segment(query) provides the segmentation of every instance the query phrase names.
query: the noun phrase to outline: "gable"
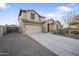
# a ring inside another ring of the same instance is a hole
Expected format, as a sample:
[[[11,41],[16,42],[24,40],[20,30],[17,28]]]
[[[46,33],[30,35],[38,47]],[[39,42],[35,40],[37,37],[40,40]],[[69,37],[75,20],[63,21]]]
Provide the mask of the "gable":
[[[24,18],[28,20],[39,21],[43,21],[45,17],[44,16],[40,16],[36,11],[32,10],[26,10],[20,9],[20,10],[19,14],[18,19],[20,15],[22,19],[23,18]]]
[[[55,21],[55,23],[61,26],[61,23],[59,21]]]
[[[52,19],[50,19],[43,22],[47,23],[54,23],[54,20]]]
[[[43,18],[46,18],[43,16],[39,15],[36,11],[32,10],[28,10],[20,9],[19,16],[20,16],[22,12],[32,12]]]

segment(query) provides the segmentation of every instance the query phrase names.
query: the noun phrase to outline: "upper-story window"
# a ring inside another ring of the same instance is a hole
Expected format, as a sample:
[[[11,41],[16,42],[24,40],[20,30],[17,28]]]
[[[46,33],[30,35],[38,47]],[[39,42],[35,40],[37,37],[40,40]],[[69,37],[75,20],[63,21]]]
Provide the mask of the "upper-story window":
[[[35,14],[33,13],[31,13],[31,19],[35,19]]]

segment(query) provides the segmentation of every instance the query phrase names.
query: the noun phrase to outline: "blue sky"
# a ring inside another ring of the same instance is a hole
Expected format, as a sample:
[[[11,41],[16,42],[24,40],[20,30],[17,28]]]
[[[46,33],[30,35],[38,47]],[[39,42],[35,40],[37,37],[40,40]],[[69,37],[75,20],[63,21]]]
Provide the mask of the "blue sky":
[[[75,3],[77,4],[73,3],[9,3],[5,4],[7,3],[4,3],[0,4],[0,25],[9,24],[18,24],[18,17],[17,19],[19,12],[19,10],[20,8],[28,10],[27,9],[29,10],[30,9],[37,11],[39,14],[44,16],[48,18],[46,19],[50,18],[53,18],[54,20],[58,20],[62,23],[63,22],[62,17],[63,16],[67,13],[70,12],[75,9],[78,14],[79,12],[79,4]]]

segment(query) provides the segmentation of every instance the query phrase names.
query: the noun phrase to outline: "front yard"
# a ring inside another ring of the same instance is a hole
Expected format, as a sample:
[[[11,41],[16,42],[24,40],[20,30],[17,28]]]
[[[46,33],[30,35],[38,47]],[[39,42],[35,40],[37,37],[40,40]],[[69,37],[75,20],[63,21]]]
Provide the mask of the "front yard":
[[[52,31],[52,35],[53,34],[61,36],[68,37],[72,38],[77,39],[79,40],[79,34],[69,33],[66,32],[65,34],[65,31]]]

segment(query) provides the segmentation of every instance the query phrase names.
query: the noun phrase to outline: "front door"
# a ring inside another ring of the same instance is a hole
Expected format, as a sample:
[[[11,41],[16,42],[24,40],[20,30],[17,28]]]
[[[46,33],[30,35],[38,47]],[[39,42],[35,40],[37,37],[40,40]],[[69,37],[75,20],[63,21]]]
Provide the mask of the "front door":
[[[50,29],[49,28],[49,22],[47,25],[48,29],[47,27],[48,31],[48,33]]]

